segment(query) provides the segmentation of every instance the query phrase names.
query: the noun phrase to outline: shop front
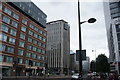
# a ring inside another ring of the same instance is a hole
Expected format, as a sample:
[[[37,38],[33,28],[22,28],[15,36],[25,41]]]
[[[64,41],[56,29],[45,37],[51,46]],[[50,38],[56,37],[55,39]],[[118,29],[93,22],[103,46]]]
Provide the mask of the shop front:
[[[7,66],[2,66],[2,76],[11,76],[12,68],[13,67]]]

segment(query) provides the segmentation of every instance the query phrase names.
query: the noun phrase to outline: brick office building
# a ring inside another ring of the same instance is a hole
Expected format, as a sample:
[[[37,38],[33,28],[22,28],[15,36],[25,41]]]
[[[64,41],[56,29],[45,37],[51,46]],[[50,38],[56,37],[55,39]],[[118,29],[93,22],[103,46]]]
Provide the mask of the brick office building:
[[[2,75],[5,76],[22,76],[29,75],[29,73],[34,74],[38,74],[36,73],[42,70],[37,71],[39,67],[39,69],[43,69],[45,66],[45,62],[46,56],[45,51],[46,53],[46,30],[44,30],[46,27],[46,14],[39,9],[34,3],[30,2],[0,2],[0,41],[1,46],[0,53],[0,63],[2,71]],[[29,63],[31,60],[33,64],[33,66],[30,66]]]

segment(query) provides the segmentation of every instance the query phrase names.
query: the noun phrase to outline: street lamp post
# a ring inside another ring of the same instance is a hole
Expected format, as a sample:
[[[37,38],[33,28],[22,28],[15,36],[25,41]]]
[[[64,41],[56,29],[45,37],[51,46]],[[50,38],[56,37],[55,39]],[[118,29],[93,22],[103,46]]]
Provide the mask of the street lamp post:
[[[97,20],[95,18],[91,18],[87,21],[80,22],[80,5],[79,0],[78,1],[78,19],[79,33],[79,79],[83,80],[82,79],[82,53],[81,55],[82,49],[82,43],[81,39],[82,41],[81,36],[81,24],[86,23],[84,22],[93,23]]]

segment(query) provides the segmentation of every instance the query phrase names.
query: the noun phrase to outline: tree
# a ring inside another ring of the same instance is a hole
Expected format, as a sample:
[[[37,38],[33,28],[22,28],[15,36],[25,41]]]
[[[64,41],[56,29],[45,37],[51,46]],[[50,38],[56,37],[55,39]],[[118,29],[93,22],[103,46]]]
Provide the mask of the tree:
[[[102,54],[98,55],[98,57],[96,59],[96,64],[95,62],[96,68],[96,72],[109,72],[110,68],[110,65],[109,65],[107,57],[103,54]]]
[[[90,64],[90,69],[93,73],[95,70],[95,61],[93,59]]]

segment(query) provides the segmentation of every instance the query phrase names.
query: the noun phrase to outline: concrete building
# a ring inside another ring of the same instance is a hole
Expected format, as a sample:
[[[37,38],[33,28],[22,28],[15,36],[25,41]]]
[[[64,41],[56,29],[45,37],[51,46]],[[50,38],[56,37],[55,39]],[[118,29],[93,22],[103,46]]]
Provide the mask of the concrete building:
[[[71,75],[74,71],[74,73],[78,73],[79,71],[79,61],[76,60],[78,59],[76,59],[78,55],[75,54],[77,53],[74,53],[71,49],[70,58],[70,71]],[[85,72],[85,73],[89,71],[90,69],[90,58],[88,57],[85,58],[87,59],[82,61],[83,72]]]
[[[88,57],[85,58],[87,59],[82,61],[83,67],[83,71],[86,72],[90,71],[90,58]]]
[[[40,70],[41,70],[45,67],[46,47],[46,30],[44,30],[46,27],[46,14],[39,9],[34,3],[30,2],[0,2],[0,45],[1,43],[0,52],[0,68],[2,71],[2,75],[5,76],[25,76],[34,74],[35,75],[41,73]]]
[[[114,71],[118,73],[119,75],[120,71],[120,0],[111,0],[108,2],[104,2],[103,5],[104,3],[104,8],[105,20],[106,24],[107,36],[108,40],[109,54],[109,60],[111,64],[111,68],[110,66],[111,71]]]
[[[46,49],[48,65],[48,71],[52,72],[53,74],[56,73],[54,74],[59,73],[57,74],[61,73],[68,74],[69,70],[69,66],[70,68],[69,64],[70,48],[70,27],[68,23],[69,22],[67,22],[63,20],[58,20],[56,21],[48,22],[47,25],[47,44]]]
[[[75,54],[71,49],[70,51],[70,74],[73,74],[75,70]]]

